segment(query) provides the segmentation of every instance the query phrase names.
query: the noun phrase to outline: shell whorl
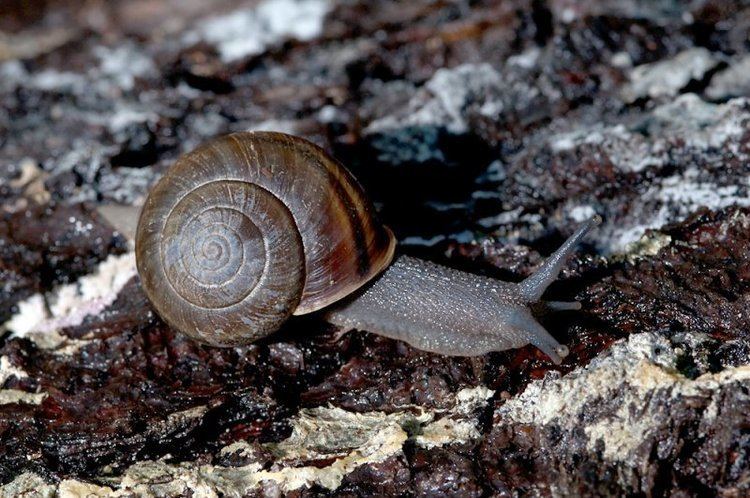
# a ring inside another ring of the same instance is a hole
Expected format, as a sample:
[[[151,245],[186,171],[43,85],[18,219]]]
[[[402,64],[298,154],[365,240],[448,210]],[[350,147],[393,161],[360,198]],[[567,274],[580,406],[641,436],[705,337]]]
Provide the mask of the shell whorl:
[[[296,137],[270,132],[241,132],[218,138],[181,157],[152,189],[143,209],[136,234],[136,262],[145,292],[161,317],[172,326],[205,343],[228,346],[244,344],[275,331],[290,315],[316,311],[347,295],[381,272],[391,262],[395,243],[393,235],[374,218],[372,206],[351,174],[317,146]]]

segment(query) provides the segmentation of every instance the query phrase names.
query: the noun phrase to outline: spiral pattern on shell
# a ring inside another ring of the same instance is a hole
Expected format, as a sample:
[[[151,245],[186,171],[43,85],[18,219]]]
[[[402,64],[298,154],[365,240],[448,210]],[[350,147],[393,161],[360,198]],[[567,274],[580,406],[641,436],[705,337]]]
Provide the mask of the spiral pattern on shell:
[[[352,176],[319,148],[304,140],[277,133],[242,133],[221,137],[181,157],[152,189],[141,213],[136,238],[137,264],[145,292],[161,317],[173,327],[201,341],[220,346],[242,345],[275,331],[291,315],[317,310],[352,292],[382,270],[392,259],[394,241],[392,235],[373,218],[371,205]]]

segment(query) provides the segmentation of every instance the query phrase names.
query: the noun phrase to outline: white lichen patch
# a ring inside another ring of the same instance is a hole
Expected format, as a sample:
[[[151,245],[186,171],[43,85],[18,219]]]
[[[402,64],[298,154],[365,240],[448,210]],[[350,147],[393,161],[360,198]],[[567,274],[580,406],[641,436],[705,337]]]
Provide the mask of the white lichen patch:
[[[43,91],[70,92],[79,94],[93,91],[103,96],[111,97],[112,91],[131,91],[137,78],[148,78],[156,76],[158,72],[155,63],[152,58],[141,51],[135,43],[125,43],[116,47],[101,45],[93,46],[91,50],[99,65],[93,64],[84,72],[62,71],[50,68],[30,73],[17,61],[10,60],[0,67],[0,74],[6,77],[0,87],[8,89],[19,86]],[[2,43],[0,38],[0,52]]]
[[[585,127],[576,129],[553,135],[549,138],[549,144],[550,148],[553,152],[558,153],[573,150],[584,145],[599,145],[609,140],[610,141],[617,138],[624,140],[630,140],[633,136],[623,124],[607,127],[600,126],[596,127]]]
[[[603,444],[603,457],[614,462],[637,465],[632,459],[633,452],[671,422],[666,405],[694,398],[702,398],[711,406],[721,395],[722,388],[733,383],[750,384],[750,365],[731,368],[716,374],[707,374],[692,380],[676,371],[677,351],[663,338],[650,332],[634,335],[613,345],[608,353],[592,361],[588,366],[580,368],[561,378],[553,376],[531,383],[523,393],[510,400],[497,410],[496,419],[503,423],[517,423],[541,426],[553,425],[564,431],[585,431],[589,451],[596,452],[598,445]],[[717,414],[709,408],[702,415],[706,421]]]
[[[581,223],[586,221],[593,217],[597,214],[595,208],[590,205],[577,205],[568,210],[568,215],[574,222]]]
[[[14,377],[17,379],[27,378],[28,374],[20,368],[13,365],[10,361],[7,356],[0,356],[0,386],[4,385],[4,384],[9,378]]]
[[[83,482],[72,479],[66,479],[60,482],[57,493],[60,498],[102,498],[111,496],[113,491],[111,488]]]
[[[713,104],[705,101],[695,94],[688,93],[678,97],[673,101],[654,108],[647,126],[648,133],[662,138],[666,145],[661,145],[660,140],[654,141],[658,146],[657,151],[680,145],[699,152],[705,152],[720,148],[735,155],[746,157],[747,151],[740,148],[740,141],[747,132],[750,121],[750,100],[743,98],[733,99],[724,104]]]
[[[111,132],[116,133],[126,129],[129,126],[135,124],[152,124],[157,122],[159,117],[156,113],[144,106],[131,104],[126,106],[120,105],[113,110],[114,111],[106,116],[97,116],[101,120],[88,119],[89,122],[98,122],[108,127]]]
[[[72,352],[87,341],[73,340],[59,333],[62,328],[79,325],[88,316],[98,314],[113,302],[122,288],[136,273],[134,253],[130,252],[122,255],[112,255],[102,262],[92,274],[84,276],[74,283],[60,286],[44,296],[36,294],[18,304],[19,311],[6,322],[2,328],[11,333],[11,337],[27,337],[43,349]]]
[[[379,438],[384,434],[390,434],[398,440],[398,448],[408,436],[401,427],[411,422],[420,425],[430,421],[432,416],[424,411],[415,415],[405,411],[388,414],[378,412],[360,413],[352,412],[335,407],[321,407],[302,410],[294,422],[291,436],[273,448],[280,461],[289,460],[313,460],[327,458],[353,448],[360,448]]]
[[[622,173],[648,175],[645,185],[629,203],[626,212],[609,218],[605,210],[605,222],[597,231],[598,246],[603,253],[628,255],[639,249],[641,238],[647,229],[658,229],[667,224],[681,221],[702,207],[717,210],[733,205],[750,206],[750,178],[742,174],[737,181],[737,170],[750,159],[750,148],[747,142],[750,132],[750,100],[741,97],[722,104],[708,103],[695,94],[684,94],[666,104],[657,107],[636,122],[611,125],[597,124],[559,133],[544,139],[545,147],[555,154],[566,154],[611,165]],[[579,199],[571,198],[560,211],[575,221],[591,211]],[[668,174],[650,174],[647,169],[657,172],[667,169],[675,171]]]
[[[729,67],[716,74],[711,80],[710,84],[705,92],[708,98],[717,100],[722,99],[750,95],[750,55],[742,55],[730,63]]]
[[[303,41],[311,40],[321,33],[325,16],[333,6],[330,0],[263,0],[253,8],[240,10],[205,21],[193,31],[186,35],[183,42],[188,45],[203,40],[216,46],[223,61],[229,62],[262,53],[269,47],[291,38]]]
[[[731,185],[721,185],[709,179],[702,179],[702,172],[695,168],[689,168],[681,172],[664,178],[647,189],[633,204],[631,212],[632,219],[627,222],[620,221],[605,232],[608,240],[610,252],[629,255],[638,250],[641,238],[647,229],[657,229],[669,223],[681,220],[702,207],[716,210],[734,205],[741,206],[750,206],[750,177]]]
[[[677,216],[684,216],[694,211],[701,206],[705,206],[715,209],[720,209],[734,204],[743,206],[750,205],[750,198],[746,195],[750,182],[746,181],[738,184],[721,186],[710,182],[704,182],[700,180],[700,171],[696,168],[690,168],[681,173],[666,177],[658,187],[653,187],[643,195],[647,199],[652,198],[659,201],[663,209],[671,208],[677,211]],[[668,213],[664,213],[664,218],[668,217]],[[656,219],[661,217],[658,213]]]
[[[57,91],[64,92],[68,91],[81,92],[87,86],[87,80],[84,74],[62,71],[58,71],[54,69],[46,69],[41,71],[33,73],[33,75],[27,75],[26,86],[33,89],[44,91]]]
[[[618,170],[630,172],[639,172],[649,167],[661,164],[663,160],[659,153],[653,149],[653,145],[640,135],[631,131],[623,124],[608,126],[598,124],[596,125],[554,135],[550,138],[549,145],[551,150],[556,154],[588,147],[597,147]]]
[[[219,452],[220,455],[225,456],[233,455],[245,458],[255,457],[256,453],[256,449],[249,444],[248,442],[244,441],[238,441],[233,443],[222,448]]]
[[[688,49],[669,59],[638,66],[632,69],[629,76],[630,83],[623,88],[622,95],[627,102],[632,102],[640,98],[658,98],[675,96],[692,80],[700,80],[709,71],[715,67],[719,61],[706,48],[698,47]]]
[[[106,492],[110,496],[182,496],[186,495],[211,497],[226,496],[243,496],[262,490],[284,493],[316,485],[332,490],[338,487],[346,475],[362,465],[378,463],[402,454],[404,443],[413,437],[416,444],[428,448],[476,440],[480,435],[475,415],[494,393],[484,386],[462,389],[456,394],[455,403],[449,410],[429,410],[412,404],[392,413],[377,412],[357,413],[334,407],[320,407],[302,410],[292,422],[292,434],[283,442],[265,445],[274,456],[274,463],[266,469],[257,461],[241,467],[228,467],[187,462],[175,464],[164,460],[139,462],[130,467],[120,479],[101,477],[110,487],[95,486],[79,481],[67,480],[60,483],[59,492],[89,491],[94,497]],[[256,452],[245,442],[236,442],[222,449],[219,453],[225,455],[238,453],[252,456]],[[19,489],[21,483],[17,480],[7,486]],[[191,412],[182,412],[182,416],[196,416]]]
[[[100,60],[98,71],[101,76],[110,80],[125,91],[132,90],[136,79],[154,77],[158,74],[154,60],[145,54],[133,43],[125,43],[115,47],[99,46],[93,48],[94,55]]]
[[[486,405],[487,401],[494,395],[494,391],[482,385],[472,388],[466,388],[459,391],[456,395],[456,404],[452,411],[456,415],[470,416],[476,410],[480,409]]]
[[[12,481],[0,487],[0,498],[32,497],[37,498],[54,498],[57,494],[57,486],[48,482],[42,477],[32,472],[25,472],[17,477]]]
[[[149,188],[155,181],[158,176],[154,171],[145,168],[127,167],[123,166],[113,170],[102,172],[99,182],[99,189],[104,199],[125,206],[142,206]],[[129,225],[133,227],[133,231],[137,224],[138,216],[128,221]],[[116,224],[114,228],[120,228]]]
[[[633,243],[628,247],[627,254],[628,258],[634,258],[656,256],[661,249],[668,246],[672,240],[671,236],[658,232],[651,231],[644,234],[640,239]]]
[[[51,177],[66,172],[75,172],[83,177],[86,182],[93,182],[95,177],[103,168],[105,164],[109,164],[111,155],[116,154],[117,148],[111,145],[103,145],[86,138],[72,140],[69,148],[51,163],[45,166]],[[97,193],[93,186],[88,183],[83,185],[69,196],[65,200],[72,204],[77,202],[88,201],[96,201]],[[82,113],[82,119],[101,124],[103,117],[96,113]]]
[[[0,405],[13,404],[23,404],[38,405],[47,397],[47,393],[31,393],[20,390],[12,389],[0,389]]]
[[[685,94],[666,104],[657,107],[643,120],[626,126],[623,122],[609,126],[601,124],[592,125],[552,135],[548,141],[548,146],[555,154],[578,151],[588,148],[595,148],[617,169],[624,172],[640,172],[649,167],[664,167],[671,159],[675,149],[703,155],[714,151],[729,152],[741,159],[747,159],[747,151],[740,147],[741,141],[750,123],[749,103],[747,99],[735,99],[724,104],[713,104],[705,101],[695,94]]]
[[[428,449],[458,442],[471,441],[479,438],[480,434],[475,422],[463,419],[456,419],[446,416],[436,421],[426,425],[421,433],[414,438],[417,445]]]
[[[8,182],[9,186],[13,188],[24,189],[24,193],[28,195],[27,191],[31,188],[38,190],[44,191],[44,187],[43,183],[47,176],[39,166],[37,162],[30,158],[26,158],[19,163],[20,176]],[[40,203],[47,200],[48,197],[46,198],[39,199]],[[2,184],[4,180],[0,180],[0,184]]]
[[[497,118],[507,107],[506,97],[510,96],[512,88],[511,82],[505,81],[501,74],[490,65],[484,64],[465,64],[452,68],[439,69],[412,98],[402,113],[385,117],[374,121],[366,129],[367,134],[402,128],[406,126],[431,126],[444,127],[454,133],[465,133],[469,128],[466,118],[467,107],[471,104],[475,107],[477,113],[492,119]],[[522,91],[535,94],[537,91],[524,85]]]
[[[495,215],[480,219],[477,223],[484,227],[490,227],[499,226],[511,223],[516,222],[522,218],[523,208],[519,207],[508,211],[501,212]]]
[[[22,337],[31,332],[34,328],[47,314],[44,296],[40,294],[35,294],[20,302],[16,306],[18,310],[3,326],[4,330],[9,331],[16,336]]]

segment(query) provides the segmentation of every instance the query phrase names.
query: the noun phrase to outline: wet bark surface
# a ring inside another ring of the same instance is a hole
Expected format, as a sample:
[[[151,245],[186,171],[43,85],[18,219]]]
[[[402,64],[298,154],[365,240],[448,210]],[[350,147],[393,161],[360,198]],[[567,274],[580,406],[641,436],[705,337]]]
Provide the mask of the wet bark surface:
[[[75,492],[181,496],[189,491],[223,495],[356,496],[743,496],[750,493],[750,141],[750,8],[739,2],[414,1],[410,2],[303,0],[160,2],[11,2],[0,20],[0,324],[0,481],[3,494]],[[314,315],[295,318],[277,333],[247,347],[220,349],[201,346],[169,329],[153,312],[135,275],[131,244],[96,212],[101,204],[139,205],[150,186],[178,155],[219,134],[247,129],[277,130],[304,136],[328,150],[355,173],[400,241],[400,251],[473,272],[516,282],[527,276],[585,219],[597,212],[604,218],[545,297],[582,301],[583,310],[540,317],[542,322],[572,353],[557,367],[532,346],[475,358],[448,357],[421,352],[399,342],[358,331],[340,337]]]

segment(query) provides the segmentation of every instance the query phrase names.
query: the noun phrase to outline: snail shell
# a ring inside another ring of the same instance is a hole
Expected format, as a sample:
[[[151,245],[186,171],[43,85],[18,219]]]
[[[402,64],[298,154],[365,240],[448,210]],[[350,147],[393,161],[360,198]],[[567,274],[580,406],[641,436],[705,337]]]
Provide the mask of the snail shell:
[[[362,286],[388,266],[394,256],[395,238],[374,216],[374,209],[356,180],[346,169],[314,144],[299,138],[272,132],[239,132],[216,139],[179,158],[151,190],[143,208],[136,233],[136,259],[145,292],[161,317],[176,329],[210,345],[229,346],[249,343],[278,329],[291,314],[311,313],[335,302]]]

